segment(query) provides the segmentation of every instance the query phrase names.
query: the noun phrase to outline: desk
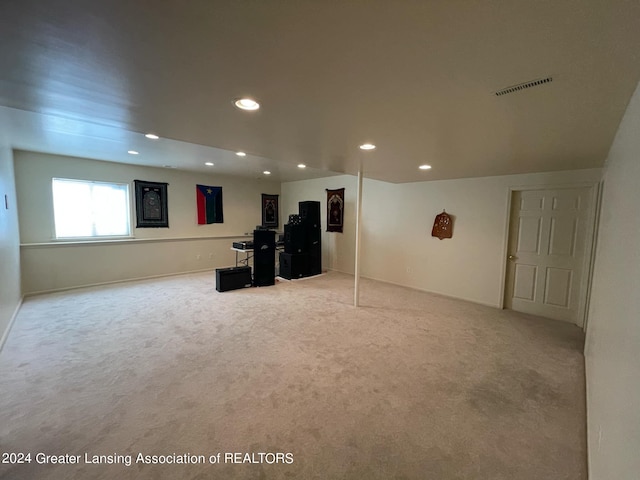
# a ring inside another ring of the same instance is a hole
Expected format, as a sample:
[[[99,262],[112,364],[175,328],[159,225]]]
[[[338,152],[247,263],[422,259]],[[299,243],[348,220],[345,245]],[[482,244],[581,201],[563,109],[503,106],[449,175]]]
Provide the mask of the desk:
[[[235,251],[235,261],[236,267],[240,265],[249,266],[249,261],[253,256],[253,249],[243,249],[231,247],[231,251]],[[245,253],[245,258],[239,258],[238,253]]]
[[[235,252],[235,261],[236,267],[241,265],[244,266],[249,266],[249,259],[253,258],[253,254],[254,250],[252,249],[243,249],[239,248],[231,247],[231,250]],[[279,264],[278,253],[284,251],[284,244],[276,244],[275,258],[276,264]],[[239,258],[239,253],[244,253],[246,258]]]

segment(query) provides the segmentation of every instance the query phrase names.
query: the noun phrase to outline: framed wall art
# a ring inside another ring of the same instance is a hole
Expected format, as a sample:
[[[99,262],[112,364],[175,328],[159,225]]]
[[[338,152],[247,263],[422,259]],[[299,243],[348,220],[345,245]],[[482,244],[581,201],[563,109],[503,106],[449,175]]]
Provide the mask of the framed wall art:
[[[343,232],[344,212],[344,194],[345,188],[333,190],[327,189],[327,232]]]
[[[168,210],[167,189],[168,183],[162,183],[134,180],[136,204],[136,228],[168,228]]]
[[[262,202],[261,206],[262,210],[262,226],[268,228],[277,228],[279,224],[278,199],[279,196],[277,195],[262,194]]]

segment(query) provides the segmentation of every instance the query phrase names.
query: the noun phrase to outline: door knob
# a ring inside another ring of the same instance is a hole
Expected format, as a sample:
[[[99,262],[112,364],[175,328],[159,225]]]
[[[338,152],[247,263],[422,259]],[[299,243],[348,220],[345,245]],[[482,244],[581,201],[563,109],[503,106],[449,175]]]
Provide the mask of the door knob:
[[[514,260],[516,257],[513,255],[509,255],[508,258],[510,260]]]

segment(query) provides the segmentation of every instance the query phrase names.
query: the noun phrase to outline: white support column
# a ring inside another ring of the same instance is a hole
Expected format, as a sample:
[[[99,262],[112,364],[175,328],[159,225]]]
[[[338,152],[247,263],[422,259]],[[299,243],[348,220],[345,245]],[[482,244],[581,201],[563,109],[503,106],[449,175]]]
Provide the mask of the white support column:
[[[354,300],[354,306],[359,307],[360,277],[360,263],[361,241],[362,204],[363,171],[362,161],[360,161],[358,173],[357,201],[356,206],[356,216],[355,249],[355,277]]]

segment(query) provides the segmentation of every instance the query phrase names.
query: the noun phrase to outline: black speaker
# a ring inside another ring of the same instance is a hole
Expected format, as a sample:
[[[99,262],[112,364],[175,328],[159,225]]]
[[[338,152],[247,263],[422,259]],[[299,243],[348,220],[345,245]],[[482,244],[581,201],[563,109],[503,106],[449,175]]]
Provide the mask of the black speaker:
[[[280,265],[279,276],[289,280],[308,276],[308,255],[304,253],[302,254],[292,254],[281,252],[279,256]]]
[[[313,225],[317,228],[321,228],[320,219],[320,202],[314,201],[303,201],[299,203],[299,215],[305,220]]]
[[[253,258],[254,262],[254,286],[266,286],[275,284],[275,232],[271,230],[254,230],[254,254]]]
[[[223,292],[236,289],[248,287],[252,287],[251,270],[250,266],[243,266],[241,267],[233,267],[216,269],[216,290],[219,292]]]
[[[304,247],[304,251],[308,253],[310,249],[317,245],[320,245],[321,241],[321,232],[320,228],[316,227],[312,222],[306,220],[303,224],[305,227]]]
[[[311,246],[308,253],[308,269],[307,271],[309,276],[316,275],[322,273],[322,253],[321,246],[318,242],[318,244]]]
[[[307,226],[303,223],[301,224],[286,224],[284,227],[284,249],[285,253],[294,254],[304,253],[305,247]]]

